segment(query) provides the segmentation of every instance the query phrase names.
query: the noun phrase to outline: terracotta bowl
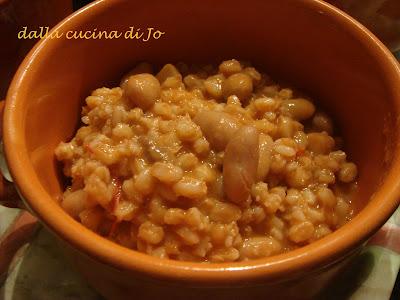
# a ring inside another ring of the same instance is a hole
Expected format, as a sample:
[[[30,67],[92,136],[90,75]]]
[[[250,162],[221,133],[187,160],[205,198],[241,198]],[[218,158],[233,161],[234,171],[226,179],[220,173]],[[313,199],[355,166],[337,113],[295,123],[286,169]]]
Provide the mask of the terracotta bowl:
[[[127,30],[131,26],[142,29],[150,27],[166,32],[162,38],[145,42],[121,38],[92,40],[44,39],[32,50],[20,67],[9,89],[4,112],[4,143],[7,162],[15,183],[26,205],[63,243],[74,263],[94,287],[107,297],[114,299],[190,299],[197,298],[237,299],[269,295],[273,299],[304,299],[317,295],[347,263],[374,232],[380,228],[399,204],[400,186],[399,112],[400,108],[400,69],[390,52],[364,27],[329,4],[315,0],[275,0],[217,1],[207,0],[167,1],[157,0],[144,2],[132,1],[105,0],[95,2],[64,20],[54,30],[65,33],[71,30]],[[347,224],[332,234],[306,247],[285,254],[247,262],[216,264],[202,264],[159,259],[122,247],[95,234],[67,215],[57,203],[63,189],[59,166],[55,161],[53,151],[57,144],[71,138],[79,123],[80,110],[86,96],[96,87],[117,85],[120,77],[136,63],[143,60],[158,64],[169,62],[216,62],[232,57],[252,61],[256,67],[309,93],[333,116],[346,142],[346,150],[359,167],[359,191],[355,200],[359,213]]]
[[[18,32],[25,26],[32,29],[39,29],[39,27],[52,27],[69,14],[73,12],[72,1],[68,0],[0,0],[0,42],[3,46],[0,49],[0,98],[4,99],[7,89],[18,66],[22,61],[26,55],[39,39],[18,39]]]
[[[361,0],[326,0],[348,13],[362,23],[381,39],[391,51],[395,52],[400,50],[400,1],[396,0],[367,0],[369,1]]]

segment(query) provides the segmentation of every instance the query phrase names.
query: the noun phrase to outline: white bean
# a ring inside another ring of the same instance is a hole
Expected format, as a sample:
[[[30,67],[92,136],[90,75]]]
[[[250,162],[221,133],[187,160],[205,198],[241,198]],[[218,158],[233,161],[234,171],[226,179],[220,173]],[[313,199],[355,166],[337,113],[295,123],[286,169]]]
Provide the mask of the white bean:
[[[232,116],[228,114],[223,112],[209,111],[202,111],[197,114],[193,120],[196,124],[200,126],[202,132],[208,141],[215,150],[220,151],[224,150],[229,141],[232,139],[235,133],[239,128],[239,121]]]
[[[252,185],[255,181],[257,177],[257,172],[259,157],[259,132],[254,127],[248,126],[243,126],[236,132],[235,136],[228,144],[225,151],[223,166],[224,190],[227,197],[230,201],[237,203],[244,203],[249,199]]]
[[[291,99],[283,100],[280,109],[282,113],[300,121],[305,120],[309,118],[314,114],[315,110],[315,106],[309,101],[305,99],[301,98],[296,98],[298,99]]]
[[[120,86],[123,88],[130,76],[143,73],[147,73],[151,74],[153,70],[152,66],[148,63],[144,62],[141,62],[130,71],[123,76],[120,83]]]
[[[158,80],[153,75],[144,73],[131,76],[126,83],[123,88],[126,96],[132,103],[143,109],[147,109],[151,107],[160,96],[160,84]]]
[[[263,181],[267,175],[268,175],[271,162],[271,151],[273,143],[273,142],[272,138],[268,135],[262,134],[260,134],[259,141],[259,159],[257,171],[257,178],[259,181]]]

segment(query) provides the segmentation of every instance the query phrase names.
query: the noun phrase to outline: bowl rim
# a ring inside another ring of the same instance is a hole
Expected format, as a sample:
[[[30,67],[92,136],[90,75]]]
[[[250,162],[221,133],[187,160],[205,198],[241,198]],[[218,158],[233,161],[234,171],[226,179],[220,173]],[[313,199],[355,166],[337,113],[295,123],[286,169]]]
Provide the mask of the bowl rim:
[[[31,210],[50,229],[74,248],[94,259],[122,270],[140,272],[154,278],[203,283],[226,283],[255,281],[259,279],[278,280],[290,278],[318,266],[331,264],[347,255],[355,248],[364,242],[384,224],[399,204],[400,186],[398,175],[400,168],[400,145],[396,145],[394,159],[385,180],[366,206],[349,222],[331,234],[307,246],[280,255],[243,262],[202,264],[194,262],[184,262],[158,258],[126,248],[110,241],[94,233],[72,218],[58,206],[54,200],[42,187],[31,164],[25,141],[24,113],[19,100],[30,80],[30,76],[40,62],[40,57],[46,55],[55,44],[51,39],[42,39],[31,51],[23,61],[14,77],[7,95],[3,124],[3,136],[6,160],[12,176],[25,203]],[[307,8],[324,14],[360,41],[366,49],[380,64],[393,97],[395,109],[400,112],[400,68],[393,56],[379,40],[361,24],[333,6],[321,0],[295,0],[300,4]],[[94,14],[108,9],[121,0],[98,0],[84,7],[66,18],[51,30],[69,30]],[[399,130],[395,130],[396,141],[400,140]],[[229,276],[225,275],[229,270]]]

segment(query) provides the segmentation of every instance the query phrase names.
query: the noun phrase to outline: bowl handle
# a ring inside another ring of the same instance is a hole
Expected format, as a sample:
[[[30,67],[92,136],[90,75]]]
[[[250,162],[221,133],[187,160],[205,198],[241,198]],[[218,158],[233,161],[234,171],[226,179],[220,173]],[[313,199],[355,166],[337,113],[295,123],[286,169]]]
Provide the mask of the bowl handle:
[[[16,208],[24,208],[24,206],[20,197],[13,183],[6,179],[0,171],[0,204],[7,207]],[[0,102],[0,140],[2,137],[3,118],[4,104],[5,104],[4,100]]]

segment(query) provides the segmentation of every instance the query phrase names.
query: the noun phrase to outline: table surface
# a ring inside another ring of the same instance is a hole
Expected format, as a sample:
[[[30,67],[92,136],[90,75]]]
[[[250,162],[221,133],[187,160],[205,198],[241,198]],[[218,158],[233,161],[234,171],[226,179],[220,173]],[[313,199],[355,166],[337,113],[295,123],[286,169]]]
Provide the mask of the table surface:
[[[102,298],[88,286],[83,278],[65,261],[54,236],[40,226],[38,226],[29,242],[21,243],[15,250],[12,261],[6,272],[5,280],[0,290],[0,300],[11,300],[82,299],[89,300]],[[399,271],[400,261],[400,208],[370,241],[361,254],[354,262],[350,269],[340,276],[339,280],[333,283],[324,293],[322,299],[378,300],[389,300],[399,299],[399,282],[395,288],[396,277]],[[20,210],[0,207],[0,249],[5,235],[11,236],[15,233],[16,221],[22,213]]]

